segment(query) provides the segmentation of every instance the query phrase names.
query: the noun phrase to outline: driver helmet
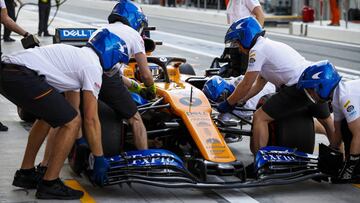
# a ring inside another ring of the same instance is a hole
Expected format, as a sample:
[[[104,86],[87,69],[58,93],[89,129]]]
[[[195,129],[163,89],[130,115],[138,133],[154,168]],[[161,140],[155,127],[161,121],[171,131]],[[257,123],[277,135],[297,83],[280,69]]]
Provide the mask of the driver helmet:
[[[226,80],[219,76],[212,76],[205,84],[202,90],[207,97],[209,99],[215,102],[220,102],[225,100],[235,89],[235,87],[234,86],[229,84]]]
[[[114,7],[111,13],[108,17],[108,21],[110,24],[119,21],[131,27],[140,33],[142,33],[143,29],[144,28],[148,26],[148,20],[147,18],[140,7],[136,5],[132,2],[128,0],[120,0]]]
[[[315,63],[310,66],[304,70],[298,81],[297,86],[298,89],[311,88],[317,93],[320,98],[326,101],[330,100],[331,95],[333,91],[340,81],[341,77],[336,70],[332,64],[328,60],[324,60]]]
[[[265,32],[262,28],[258,21],[254,18],[254,17],[250,16],[249,17],[245,17],[238,20],[233,23],[228,30],[225,36],[225,41],[224,39],[225,44],[230,44],[230,46],[234,46],[234,42],[238,42],[246,49],[250,49],[255,45],[256,41],[259,36],[264,36]]]
[[[128,50],[125,42],[119,37],[115,34],[111,32],[107,29],[102,29],[94,33],[95,36],[91,38],[91,39],[87,44],[87,46],[91,47],[96,53],[98,55],[104,72],[110,71],[114,68],[117,63],[123,63],[128,64],[129,60]]]

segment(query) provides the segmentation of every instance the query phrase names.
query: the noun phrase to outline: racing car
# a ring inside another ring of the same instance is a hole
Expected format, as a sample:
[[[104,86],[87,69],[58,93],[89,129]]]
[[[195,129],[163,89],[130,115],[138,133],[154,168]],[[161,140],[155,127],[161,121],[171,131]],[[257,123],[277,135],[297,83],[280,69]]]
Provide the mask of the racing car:
[[[225,188],[237,188],[287,184],[312,178],[328,177],[330,173],[327,169],[328,151],[324,145],[320,147],[326,158],[319,161],[318,157],[311,154],[298,151],[292,148],[284,147],[267,147],[260,149],[255,158],[255,178],[248,177],[242,160],[238,160],[228,146],[222,134],[229,133],[241,135],[251,135],[250,130],[244,130],[241,126],[222,122],[214,116],[211,104],[200,88],[205,78],[193,77],[183,78],[183,73],[189,73],[194,72],[184,58],[168,57],[158,57],[148,56],[148,62],[154,77],[157,90],[157,98],[152,101],[147,101],[134,93],[134,99],[138,105],[138,109],[146,126],[148,137],[154,144],[150,150],[135,150],[131,143],[131,132],[125,121],[117,117],[113,110],[99,100],[99,115],[102,128],[102,139],[104,154],[111,166],[108,172],[108,179],[103,185],[110,185],[126,183],[140,183],[163,187]],[[74,145],[69,157],[70,166],[76,173],[90,174],[93,167],[93,158],[87,146]],[[79,47],[89,35],[83,34],[81,39],[76,35],[68,37],[64,33],[92,33],[82,28],[80,29],[58,29],[54,39],[56,43],[72,43]],[[128,77],[137,79],[137,67],[133,58],[123,73]],[[148,38],[145,42],[147,52],[152,52],[157,44]],[[334,158],[339,161],[339,156]]]
[[[169,57],[148,57],[148,61],[153,72],[157,90],[157,98],[153,101],[146,101],[137,94],[138,108],[146,126],[149,140],[157,139],[162,144],[157,148],[146,150],[134,150],[130,148],[127,140],[129,136],[128,127],[118,118],[112,110],[103,103],[99,102],[99,114],[102,127],[102,137],[104,153],[110,163],[111,167],[108,173],[109,180],[104,185],[110,185],[124,183],[140,183],[166,187],[224,188],[262,186],[276,184],[286,184],[312,178],[325,176],[318,169],[318,161],[316,156],[300,152],[290,148],[278,147],[266,147],[259,151],[255,161],[256,179],[249,180],[246,174],[245,167],[242,161],[237,159],[226,143],[218,127],[212,116],[212,106],[202,91],[189,83],[180,80],[180,64],[185,63],[186,59]],[[75,146],[69,157],[70,166],[78,172],[82,171],[90,175],[93,161],[90,151],[81,155],[84,159],[79,161],[80,151]],[[136,77],[136,66],[135,61],[131,60],[128,69],[123,72],[128,77]],[[83,168],[79,170],[77,163],[82,163]]]

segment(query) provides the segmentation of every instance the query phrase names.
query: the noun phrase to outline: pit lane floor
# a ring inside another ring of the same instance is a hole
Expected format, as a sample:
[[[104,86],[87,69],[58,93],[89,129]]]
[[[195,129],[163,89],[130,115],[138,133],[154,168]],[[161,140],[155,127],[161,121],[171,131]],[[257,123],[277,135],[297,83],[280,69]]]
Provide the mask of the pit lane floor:
[[[66,162],[61,174],[61,178],[66,179],[74,180],[84,188],[88,195],[81,202],[188,202],[296,202],[358,202],[358,198],[360,190],[360,185],[332,185],[324,183],[318,183],[311,180],[291,185],[267,187],[261,188],[221,190],[174,189],[159,188],[135,184],[131,186],[125,185],[121,187],[117,186],[102,188],[94,187],[84,178],[78,177],[74,174],[70,170]],[[0,203],[17,202],[62,202],[60,201],[44,201],[36,200],[34,196],[35,190],[22,190],[11,186],[13,175],[20,165],[27,139],[29,124],[21,122],[17,115],[16,107],[0,95],[0,121],[7,125],[11,129],[7,132],[0,132]],[[203,74],[203,69],[209,67],[205,65],[209,57],[183,51],[167,46],[160,46],[155,54],[162,55],[181,56],[188,59],[190,63],[194,65],[198,74]],[[246,164],[250,163],[252,159],[248,146],[250,140],[246,138],[240,143],[229,144],[235,155]],[[19,40],[15,43],[3,43],[3,53],[9,53],[22,49],[19,41],[20,37],[14,37]],[[33,22],[37,22],[37,13],[29,12],[25,19],[29,21],[23,25],[33,25],[28,30],[35,32]],[[75,23],[71,24],[67,21],[57,21],[54,27],[76,27],[85,25]],[[51,44],[51,38],[41,38],[42,44]],[[324,136],[318,135],[317,142],[326,142]],[[36,162],[39,163],[43,150],[43,148]],[[71,202],[78,202],[80,201],[68,201]]]

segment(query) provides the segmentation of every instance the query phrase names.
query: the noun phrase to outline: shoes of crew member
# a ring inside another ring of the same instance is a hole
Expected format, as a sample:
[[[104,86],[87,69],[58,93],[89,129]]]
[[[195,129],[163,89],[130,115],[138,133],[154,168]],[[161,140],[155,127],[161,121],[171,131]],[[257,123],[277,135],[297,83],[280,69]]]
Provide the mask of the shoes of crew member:
[[[51,181],[47,181],[43,180],[39,182],[36,194],[37,199],[51,199],[68,200],[72,200],[79,199],[85,194],[81,191],[77,190],[75,190],[67,186],[58,178],[56,179]]]
[[[0,122],[0,131],[8,131],[8,127],[4,125]]]
[[[6,37],[8,38],[4,38],[4,42],[15,42],[16,40],[10,37]]]
[[[41,178],[44,176],[48,167],[44,166],[41,166],[41,164],[38,164],[36,168],[36,171]]]
[[[37,188],[37,186],[41,177],[36,171],[34,167],[33,169],[23,170],[21,169],[16,171],[12,185],[18,187],[28,189],[33,189]]]

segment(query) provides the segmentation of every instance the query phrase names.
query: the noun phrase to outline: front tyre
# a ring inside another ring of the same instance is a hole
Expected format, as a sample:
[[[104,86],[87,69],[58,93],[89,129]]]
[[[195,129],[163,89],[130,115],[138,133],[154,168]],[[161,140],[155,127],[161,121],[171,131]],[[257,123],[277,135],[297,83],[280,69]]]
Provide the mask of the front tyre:
[[[306,108],[305,110],[299,111],[283,119],[274,121],[269,124],[269,138],[268,145],[276,146],[280,146],[294,148],[298,149],[300,151],[308,153],[313,153],[315,142],[315,138],[314,123],[313,118]],[[268,94],[260,98],[258,103],[257,108],[260,108],[273,94]]]

